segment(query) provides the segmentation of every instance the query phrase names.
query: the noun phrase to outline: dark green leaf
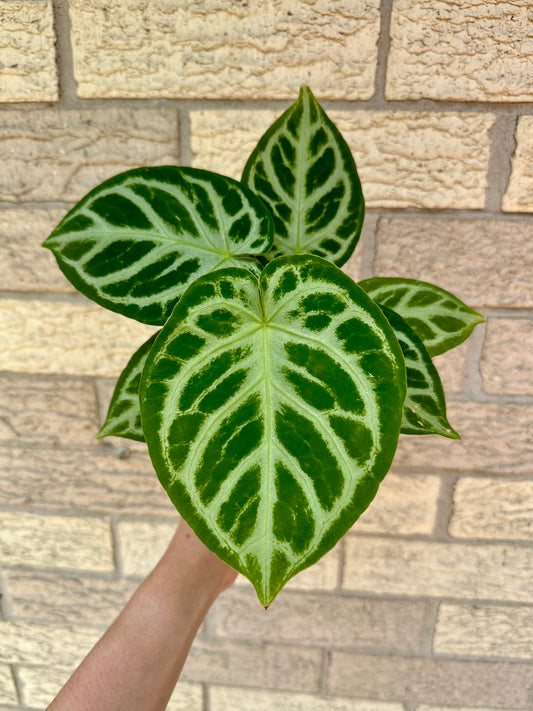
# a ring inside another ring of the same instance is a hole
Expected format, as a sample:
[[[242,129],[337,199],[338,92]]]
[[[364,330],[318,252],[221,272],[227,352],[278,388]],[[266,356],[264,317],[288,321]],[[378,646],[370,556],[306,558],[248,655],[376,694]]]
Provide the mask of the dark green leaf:
[[[393,328],[397,337],[403,353],[406,365],[407,390],[401,432],[405,434],[436,434],[453,439],[458,439],[459,435],[450,425],[446,416],[446,405],[444,392],[439,375],[422,341],[408,325],[405,320],[392,310],[382,306],[382,310]]]
[[[438,355],[462,343],[470,334],[476,325],[484,321],[484,317],[466,305],[452,294],[432,284],[412,279],[376,277],[358,283],[376,302],[393,310],[403,318],[423,342],[430,356]]]
[[[328,259],[339,266],[345,263],[355,248],[361,231],[364,214],[364,202],[359,179],[351,152],[338,130],[327,116],[308,88],[302,88],[298,100],[271,126],[260,140],[245,166],[242,181],[266,202],[273,214],[275,227],[274,246],[269,256],[273,258],[281,254],[311,253]]]
[[[221,267],[243,266],[259,274],[261,267],[254,257],[269,249],[272,242],[273,226],[269,211],[255,195],[235,181],[208,171],[168,166],[137,169],[123,173],[99,185],[71,210],[44,243],[54,254],[62,271],[78,290],[102,306],[145,323],[162,325],[185,290],[198,276]]]
[[[145,441],[142,426],[139,399],[139,388],[142,371],[148,354],[158,334],[156,333],[151,336],[133,355],[119,377],[109,406],[106,420],[99,433],[100,438],[113,435],[140,441]]]
[[[323,555],[346,532],[371,501],[392,460],[399,435],[405,392],[405,365],[399,344],[384,314],[351,279],[325,260],[309,256],[277,258],[266,267],[259,280],[243,269],[221,270],[196,280],[181,299],[148,356],[141,381],[140,395],[143,426],[152,460],[161,482],[179,511],[210,549],[252,581],[263,604],[268,605],[288,579]]]

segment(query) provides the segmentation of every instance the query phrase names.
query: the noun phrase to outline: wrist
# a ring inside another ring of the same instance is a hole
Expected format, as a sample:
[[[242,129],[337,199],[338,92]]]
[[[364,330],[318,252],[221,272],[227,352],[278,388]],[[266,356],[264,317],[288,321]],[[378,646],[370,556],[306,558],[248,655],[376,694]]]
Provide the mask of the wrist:
[[[223,562],[200,541],[185,521],[181,520],[179,526],[158,566],[163,568],[166,579],[171,582],[173,587],[177,587],[182,595],[183,585],[194,591],[199,601],[206,603],[210,605],[222,591],[229,587],[234,581],[237,575],[236,571]]]

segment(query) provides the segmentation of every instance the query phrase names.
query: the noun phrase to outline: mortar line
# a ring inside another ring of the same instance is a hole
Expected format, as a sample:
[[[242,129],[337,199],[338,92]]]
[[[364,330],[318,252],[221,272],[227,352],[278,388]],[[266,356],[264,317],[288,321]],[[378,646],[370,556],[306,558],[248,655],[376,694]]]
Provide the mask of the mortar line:
[[[78,107],[77,84],[74,75],[74,67],[71,36],[71,27],[68,4],[67,0],[52,0],[54,20],[54,26],[56,38],[55,44],[56,50],[56,63],[58,75],[59,101],[59,108],[66,109]]]
[[[456,484],[459,478],[459,474],[450,476],[440,476],[440,480],[439,493],[437,499],[437,506],[432,538],[432,540],[439,542],[447,543],[453,541],[448,532],[450,522],[453,515],[453,495]]]
[[[377,63],[375,72],[374,93],[372,99],[375,108],[381,107],[385,108],[387,104],[385,96],[387,65],[391,41],[390,34],[391,20],[393,0],[381,0],[380,7],[380,26],[379,35],[377,43]]]
[[[447,397],[448,402],[479,403],[509,405],[533,405],[533,396],[529,395],[519,395],[508,393],[488,394],[483,392],[479,392],[471,395],[450,393]]]
[[[109,108],[152,109],[194,111],[248,110],[255,111],[272,110],[280,113],[291,105],[298,98],[296,89],[290,97],[277,99],[245,98],[222,99],[145,97],[134,98],[118,97],[81,98],[70,90],[78,88],[71,68],[69,83],[69,103],[62,108],[88,110],[86,109],[100,110]],[[533,106],[531,102],[501,102],[457,100],[411,99],[383,99],[376,97],[365,99],[326,98],[318,96],[319,103],[333,111],[352,111],[357,110],[424,113],[490,113],[497,116],[514,115],[533,115]],[[0,110],[37,110],[50,107],[51,102],[0,102]],[[62,0],[53,0],[59,8],[63,7]],[[72,67],[72,55],[71,46],[69,41],[69,54]]]
[[[421,656],[427,657],[431,657],[433,653],[433,646],[436,629],[440,601],[437,597],[433,599],[428,599],[423,617],[423,622],[422,626],[423,630],[423,638],[421,648]]]
[[[365,223],[368,227],[365,231],[365,239],[361,246],[362,250],[361,255],[361,264],[359,278],[362,280],[373,276],[373,266],[375,259],[377,233],[380,219],[380,216],[376,213],[369,213],[365,215]]]
[[[114,571],[114,576],[118,579],[125,579],[123,559],[120,544],[117,528],[118,522],[115,516],[112,516],[110,520],[110,525],[112,545],[113,562],[115,570]]]
[[[395,208],[374,206],[376,207],[369,207],[369,213],[377,210],[382,218],[395,219],[401,217],[412,219],[421,219],[436,218],[440,219],[480,221],[488,220],[495,221],[503,221],[529,222],[533,221],[533,212],[504,212],[494,213],[490,212],[484,208],[461,208],[457,209],[453,208],[417,208],[409,206]]]
[[[23,690],[23,686],[18,672],[18,668],[16,664],[11,664],[9,665],[18,700],[19,706],[26,708],[27,705],[25,701]]]
[[[489,131],[489,164],[487,174],[487,183],[485,209],[490,212],[500,213],[504,196],[510,180],[512,168],[512,161],[516,148],[516,128],[518,120],[518,114],[510,114],[498,116],[494,124]]]
[[[345,549],[344,536],[343,536],[337,545],[339,546],[339,560],[337,570],[336,582],[335,587],[335,592],[343,591],[342,590],[344,578],[345,558],[346,553]]]
[[[438,218],[443,219],[458,219],[476,221],[488,220],[495,221],[513,221],[525,223],[533,222],[533,212],[501,212],[495,213],[485,208],[418,208],[411,206],[393,208],[376,205],[367,207],[366,218],[377,215],[381,218],[393,218],[403,217],[414,219]],[[73,207],[76,201],[16,201],[0,200],[0,210],[61,210],[68,211]],[[195,155],[191,150],[189,158],[194,159]]]
[[[8,587],[7,578],[6,574],[4,570],[0,570],[0,619],[4,621],[9,621],[12,617],[12,611],[10,602],[8,594]]]
[[[475,328],[467,342],[467,346],[464,366],[462,394],[473,399],[484,396],[481,366],[481,362],[485,344],[487,327],[487,322],[480,324]]]
[[[211,704],[210,703],[210,692],[208,683],[202,681],[201,685],[202,701],[202,711],[210,711]]]
[[[328,695],[328,682],[329,670],[331,662],[331,649],[324,647],[322,652],[321,667],[320,674],[321,674],[319,694],[322,695]]]
[[[184,109],[179,111],[179,149],[180,153],[179,157],[180,165],[187,166],[192,166],[195,155],[192,150],[191,137],[190,112]]]

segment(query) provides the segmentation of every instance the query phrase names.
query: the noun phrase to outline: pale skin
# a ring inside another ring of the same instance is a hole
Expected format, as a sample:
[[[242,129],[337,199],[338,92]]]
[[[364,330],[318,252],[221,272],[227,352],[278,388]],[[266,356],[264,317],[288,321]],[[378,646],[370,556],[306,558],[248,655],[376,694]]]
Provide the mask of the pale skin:
[[[232,585],[238,573],[221,561],[202,544],[187,524],[182,520],[165,553],[152,572],[136,591],[119,616],[91,651],[46,711],[164,711],[178,679],[197,631],[208,610],[219,594]]]

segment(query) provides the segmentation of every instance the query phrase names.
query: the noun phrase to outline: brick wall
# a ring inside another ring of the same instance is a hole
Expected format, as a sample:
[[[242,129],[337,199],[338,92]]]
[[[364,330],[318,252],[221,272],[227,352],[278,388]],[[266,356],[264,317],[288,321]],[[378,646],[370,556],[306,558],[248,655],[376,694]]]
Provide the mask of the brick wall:
[[[176,514],[160,489],[143,446],[117,439],[95,440],[117,374],[150,329],[100,309],[75,293],[40,244],[66,210],[90,188],[108,176],[137,165],[181,163],[239,175],[247,154],[270,121],[296,98],[298,86],[308,83],[349,140],[359,167],[369,210],[363,238],[347,269],[352,276],[399,275],[430,280],[456,293],[488,318],[464,346],[437,359],[449,398],[450,421],[464,436],[460,442],[436,438],[402,438],[393,468],[371,508],[330,555],[292,581],[266,614],[244,580],[219,599],[203,626],[169,709],[195,711],[439,711],[443,709],[533,709],[533,7],[529,0],[246,0],[23,0],[0,0],[0,320],[2,324],[0,459],[0,709],[42,709],[102,632],[161,553],[176,524]]]

